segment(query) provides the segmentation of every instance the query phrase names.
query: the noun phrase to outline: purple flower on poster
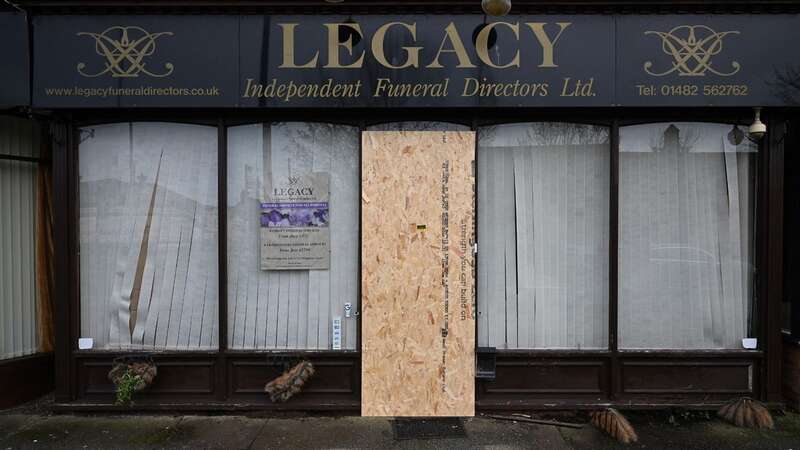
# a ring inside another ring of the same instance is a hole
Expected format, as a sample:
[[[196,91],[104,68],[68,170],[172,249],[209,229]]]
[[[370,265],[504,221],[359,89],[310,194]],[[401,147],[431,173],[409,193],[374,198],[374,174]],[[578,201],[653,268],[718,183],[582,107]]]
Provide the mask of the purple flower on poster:
[[[314,211],[314,221],[317,226],[324,226],[328,224],[328,215],[329,211],[326,207],[325,209],[319,209]]]
[[[295,228],[318,227],[326,227],[329,225],[328,220],[329,215],[328,204],[324,202],[318,203],[300,203],[294,204],[288,203],[284,204],[270,203],[262,204],[262,209],[261,223],[262,227],[271,228]]]
[[[313,214],[311,210],[305,209],[294,209],[290,214],[288,219],[291,226],[300,227],[307,227],[312,226],[312,220]]]
[[[273,209],[262,213],[261,219],[261,223],[263,227],[284,227],[290,225],[289,220],[289,215],[278,210]]]

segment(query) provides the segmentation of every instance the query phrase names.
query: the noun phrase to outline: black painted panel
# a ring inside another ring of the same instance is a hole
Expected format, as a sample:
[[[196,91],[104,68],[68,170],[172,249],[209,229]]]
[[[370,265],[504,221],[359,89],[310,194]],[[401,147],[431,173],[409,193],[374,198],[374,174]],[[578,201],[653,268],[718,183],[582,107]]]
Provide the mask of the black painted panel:
[[[800,65],[797,61],[795,47],[800,38],[800,16],[796,15],[518,15],[489,20],[481,15],[234,16],[37,16],[34,21],[35,55],[33,102],[39,107],[267,107],[272,108],[349,107],[401,108],[406,107],[554,107],[626,106],[763,106],[800,104]]]
[[[0,16],[0,108],[30,105],[29,53],[28,32],[27,22],[24,14],[2,12]]]

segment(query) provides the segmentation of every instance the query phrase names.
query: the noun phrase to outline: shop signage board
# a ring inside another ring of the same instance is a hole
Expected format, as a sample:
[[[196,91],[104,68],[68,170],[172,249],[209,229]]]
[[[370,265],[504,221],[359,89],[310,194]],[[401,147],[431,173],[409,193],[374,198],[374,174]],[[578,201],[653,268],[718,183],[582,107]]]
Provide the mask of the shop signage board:
[[[794,46],[800,39],[800,15],[741,15],[515,15],[488,19],[482,15],[242,16],[38,16],[34,18],[35,58],[33,101],[38,107],[244,107],[248,108],[367,107],[580,107],[603,106],[771,106],[800,104],[800,69]]]
[[[0,109],[21,106],[29,105],[30,88],[27,21],[24,14],[18,13],[0,13]]]
[[[362,229],[371,231],[362,235],[362,416],[473,416],[475,404],[475,308],[473,236],[474,224],[474,178],[472,170],[475,145],[475,132],[384,132],[368,131],[363,133],[362,180]]]
[[[36,16],[33,21],[34,43],[34,104],[43,107],[203,107],[221,107],[231,105],[238,88],[238,18],[234,16],[115,16]]]
[[[700,15],[670,16],[650,15],[646,16],[621,16],[617,18],[617,34],[616,103],[625,106],[682,106],[687,105],[742,106],[800,105],[800,61],[796,44],[800,41],[800,15]]]
[[[295,270],[306,269],[326,270],[330,268],[330,254],[329,201],[330,179],[329,173],[316,172],[277,178],[267,175],[267,190],[264,201],[261,205],[261,270]]]

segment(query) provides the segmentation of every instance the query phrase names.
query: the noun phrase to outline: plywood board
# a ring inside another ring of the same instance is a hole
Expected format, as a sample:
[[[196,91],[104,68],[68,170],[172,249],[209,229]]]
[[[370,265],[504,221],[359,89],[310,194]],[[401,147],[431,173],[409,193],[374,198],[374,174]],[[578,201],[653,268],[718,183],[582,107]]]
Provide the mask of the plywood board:
[[[474,256],[471,248],[474,234],[474,180],[473,167],[475,136],[473,132],[363,132],[362,178],[362,414],[368,416],[474,416],[475,327],[474,288]]]

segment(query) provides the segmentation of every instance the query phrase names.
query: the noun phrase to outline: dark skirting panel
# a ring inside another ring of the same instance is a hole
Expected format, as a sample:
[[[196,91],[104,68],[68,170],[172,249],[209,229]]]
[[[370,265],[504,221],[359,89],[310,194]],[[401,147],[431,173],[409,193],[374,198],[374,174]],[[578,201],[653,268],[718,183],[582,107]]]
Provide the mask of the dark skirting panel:
[[[281,410],[328,410],[357,412],[360,407],[360,359],[357,353],[309,353],[286,355],[268,355],[264,353],[229,352],[224,358],[219,358],[217,353],[164,353],[152,355],[157,367],[157,376],[152,386],[134,396],[133,410],[195,411],[232,410],[260,411]],[[116,353],[76,353],[78,396],[74,401],[56,405],[58,410],[103,410],[126,409],[114,406],[115,389],[108,377]],[[306,357],[315,365],[316,373],[302,391],[286,403],[272,403],[264,392],[265,384],[282,373],[285,366]],[[223,386],[224,392],[216,391]]]
[[[609,353],[588,354],[566,353],[549,356],[508,352],[499,352],[497,356],[496,379],[478,382],[478,409],[490,410],[562,409],[591,408],[608,404],[631,408],[678,406],[714,408],[728,400],[744,396],[759,398],[759,365],[763,355],[757,352],[709,352],[701,354],[660,352],[654,353],[621,353],[615,356]]]
[[[760,399],[761,366],[763,357],[761,352],[650,353],[644,352],[612,354],[605,352],[502,352],[497,353],[496,376],[494,380],[477,380],[477,411],[549,409],[589,409],[604,405],[614,405],[624,408],[646,408],[676,406],[713,409],[731,399],[746,396]],[[188,411],[338,411],[358,415],[360,408],[360,354],[353,352],[317,352],[275,356],[262,353],[229,352],[221,359],[217,353],[154,354],[159,373],[152,387],[134,397],[134,410]],[[76,355],[79,384],[75,401],[57,404],[59,410],[114,410],[114,387],[107,378],[115,353],[81,353]],[[262,390],[266,382],[278,376],[286,365],[305,357],[315,365],[316,373],[302,391],[286,403],[273,404]],[[224,392],[216,391],[224,386]]]
[[[0,361],[0,409],[11,407],[39,397],[53,390],[55,378],[53,353],[43,353],[13,359]]]

